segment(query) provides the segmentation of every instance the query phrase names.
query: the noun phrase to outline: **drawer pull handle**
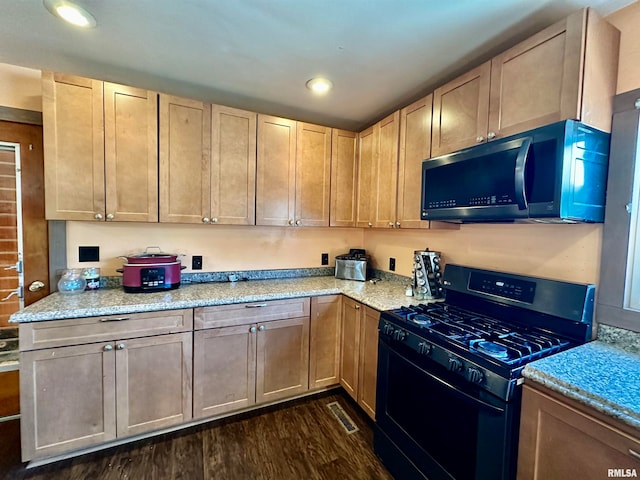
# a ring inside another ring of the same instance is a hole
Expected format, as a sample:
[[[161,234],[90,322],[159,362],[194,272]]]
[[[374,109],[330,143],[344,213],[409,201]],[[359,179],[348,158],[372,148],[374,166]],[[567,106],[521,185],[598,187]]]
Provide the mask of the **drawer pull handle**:
[[[130,317],[117,317],[113,318],[104,318],[100,319],[100,322],[108,322],[125,321],[130,319]]]
[[[640,453],[637,452],[632,449],[630,449],[628,450],[630,455],[638,459],[640,459]]]
[[[265,303],[262,304],[246,305],[245,304],[245,308],[258,308],[267,307],[267,304]]]

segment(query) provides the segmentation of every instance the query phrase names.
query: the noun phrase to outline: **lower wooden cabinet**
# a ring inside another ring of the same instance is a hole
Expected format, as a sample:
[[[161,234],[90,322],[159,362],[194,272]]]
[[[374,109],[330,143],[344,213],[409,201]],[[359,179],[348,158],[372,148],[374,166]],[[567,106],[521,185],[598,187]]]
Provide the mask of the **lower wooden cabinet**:
[[[194,333],[194,417],[198,418],[212,416],[248,407],[255,404],[256,348],[256,326],[241,325],[237,326],[201,330]]]
[[[636,476],[640,473],[640,439],[637,431],[626,425],[570,399],[535,384],[528,383],[523,386],[523,393],[518,460],[518,480],[543,479],[577,479],[584,480]]]
[[[306,392],[309,388],[309,298],[234,305],[196,309],[196,328],[207,327],[194,333],[194,417],[199,418],[217,415],[258,404],[294,396]]]
[[[311,302],[309,381],[309,388],[312,389],[332,386],[339,384],[340,348],[342,295],[326,295],[328,296],[312,297]]]
[[[361,304],[345,296],[342,301],[342,312],[340,370],[340,383],[347,392],[363,409],[371,418],[375,420],[375,413],[377,365],[378,330],[379,312]]]
[[[21,352],[21,428],[23,461],[50,456],[105,442],[116,438],[145,432],[183,423],[191,418],[191,376],[192,334],[188,332],[165,335]]]

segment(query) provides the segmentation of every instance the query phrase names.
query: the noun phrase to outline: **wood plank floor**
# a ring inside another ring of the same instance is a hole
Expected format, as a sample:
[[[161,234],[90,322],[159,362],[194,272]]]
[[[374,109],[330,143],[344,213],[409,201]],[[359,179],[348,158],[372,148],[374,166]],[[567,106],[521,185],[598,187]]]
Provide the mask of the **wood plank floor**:
[[[59,479],[72,480],[99,479],[160,479],[281,480],[393,480],[373,452],[373,434],[370,422],[358,407],[340,390],[331,393],[291,402],[281,406],[267,408],[258,413],[245,414],[236,419],[227,419],[156,437],[28,470],[20,461],[19,421],[0,422],[0,478],[39,480]],[[329,410],[327,404],[337,400],[360,430],[348,435]]]

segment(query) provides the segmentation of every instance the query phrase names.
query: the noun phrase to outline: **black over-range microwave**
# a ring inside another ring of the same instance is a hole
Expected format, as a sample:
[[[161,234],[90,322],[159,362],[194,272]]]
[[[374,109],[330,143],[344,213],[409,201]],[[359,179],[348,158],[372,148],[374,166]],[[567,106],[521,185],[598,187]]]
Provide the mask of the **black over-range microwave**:
[[[602,222],[604,218],[610,135],[573,120],[567,120],[424,161],[422,168],[421,219],[460,223],[469,222],[538,222],[547,223]]]

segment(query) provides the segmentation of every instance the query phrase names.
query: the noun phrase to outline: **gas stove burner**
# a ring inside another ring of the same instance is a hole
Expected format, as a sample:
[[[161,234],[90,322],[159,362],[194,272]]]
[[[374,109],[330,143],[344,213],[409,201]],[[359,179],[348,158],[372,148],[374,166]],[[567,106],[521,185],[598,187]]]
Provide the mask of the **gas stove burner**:
[[[433,322],[431,318],[426,315],[422,314],[417,314],[408,318],[409,320],[418,325],[423,327],[431,325]]]
[[[507,348],[489,341],[479,341],[473,345],[476,350],[480,352],[495,358],[500,359],[505,359],[509,356]]]

